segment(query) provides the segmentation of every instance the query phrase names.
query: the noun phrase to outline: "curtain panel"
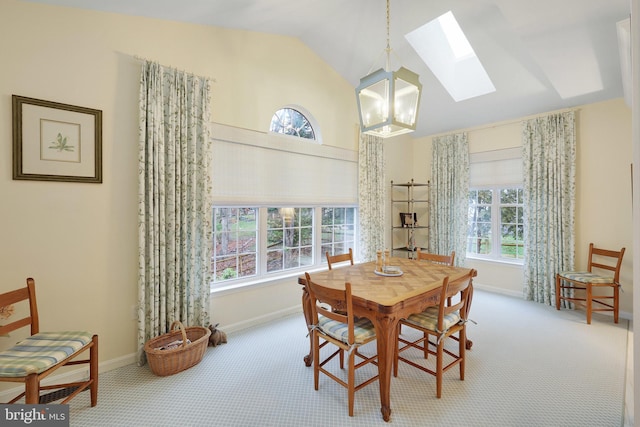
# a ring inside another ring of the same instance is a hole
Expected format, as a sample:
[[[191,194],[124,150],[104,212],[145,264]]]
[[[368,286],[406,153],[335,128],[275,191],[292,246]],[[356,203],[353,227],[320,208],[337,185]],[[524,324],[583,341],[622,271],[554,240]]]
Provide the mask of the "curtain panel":
[[[178,320],[187,325],[207,326],[209,322],[210,297],[212,225],[211,142],[209,135],[210,97],[210,80],[144,60],[142,68],[139,95],[139,181],[138,229],[139,235],[138,313],[138,364],[145,364],[144,343],[150,339],[167,332],[172,322]]]
[[[455,262],[457,266],[463,265],[466,258],[466,248],[468,220],[469,163],[468,133],[457,133],[433,138],[432,147],[432,166],[429,222],[430,226],[429,241],[429,251],[433,253],[444,254],[456,253]]]
[[[525,299],[551,305],[555,305],[555,272],[574,269],[575,247],[574,227],[575,207],[576,140],[575,131],[575,113],[571,111],[532,119],[523,122],[522,127],[524,185],[525,249],[524,272],[524,295]]]
[[[376,251],[384,249],[384,218],[385,196],[384,149],[383,139],[380,137],[362,134],[360,139],[359,150],[359,185],[358,189],[360,234],[360,259],[363,262],[376,260]]]

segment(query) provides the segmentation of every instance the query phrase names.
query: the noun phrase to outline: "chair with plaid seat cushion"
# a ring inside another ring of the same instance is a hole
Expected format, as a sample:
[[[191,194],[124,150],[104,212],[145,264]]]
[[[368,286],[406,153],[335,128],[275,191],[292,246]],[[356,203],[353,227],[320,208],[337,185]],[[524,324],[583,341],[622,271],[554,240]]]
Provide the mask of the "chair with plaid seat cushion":
[[[592,242],[589,247],[589,253],[587,271],[563,271],[556,274],[555,298],[557,311],[560,310],[561,301],[567,301],[580,305],[584,304],[586,311],[586,318],[587,324],[591,324],[593,311],[613,311],[614,323],[618,323],[619,313],[619,291],[620,287],[619,278],[622,261],[625,251],[625,247],[618,251],[596,248]],[[602,290],[611,289],[613,294],[607,295],[599,293],[594,295],[593,288]],[[576,295],[576,291],[585,291],[584,295]]]
[[[305,273],[306,279],[306,286],[311,302],[311,319],[313,324],[308,326],[313,336],[314,380],[315,391],[319,389],[319,373],[324,374],[348,390],[348,400],[349,416],[353,416],[355,392],[378,379],[378,373],[372,376],[356,385],[355,376],[355,371],[369,364],[377,365],[377,354],[369,356],[363,354],[359,351],[359,347],[376,340],[374,325],[367,318],[354,318],[353,311],[351,284],[347,282],[344,289],[336,289],[325,287],[313,282],[310,277],[309,273]],[[336,356],[340,354],[340,368],[344,368],[342,357],[346,351],[348,364],[347,381],[342,380],[335,372],[330,371],[326,364]],[[320,350],[328,344],[335,346],[337,350],[320,360]],[[355,357],[363,360],[355,364]]]
[[[63,399],[62,404],[66,403],[86,389],[90,390],[91,407],[97,405],[98,377],[98,336],[84,331],[39,332],[39,320],[35,294],[35,284],[33,278],[28,278],[26,287],[0,294],[0,307],[10,307],[21,304],[28,305],[22,312],[28,312],[28,316],[20,318],[0,327],[0,336],[8,336],[7,334],[23,327],[30,326],[30,335],[10,348],[0,352],[0,382],[20,382],[25,384],[25,391],[7,403],[15,403],[23,397],[26,404],[43,404]],[[89,364],[89,378],[75,382],[42,386],[40,382],[64,365]],[[88,357],[77,361],[76,356],[88,353]],[[40,392],[44,390],[54,390],[44,394]]]
[[[394,360],[394,376],[398,376],[398,365],[401,361],[432,375],[436,376],[436,394],[439,399],[442,393],[442,374],[458,364],[460,372],[460,380],[464,380],[466,349],[466,327],[469,301],[472,290],[472,277],[477,273],[472,269],[464,277],[450,282],[448,277],[444,277],[439,299],[438,305],[429,307],[422,312],[413,314],[399,322],[397,344]],[[418,337],[412,337],[401,334],[402,326],[414,329],[422,334]],[[458,350],[456,354],[452,349],[444,348],[448,339],[457,343]],[[428,364],[426,360],[430,354],[436,356],[435,368]],[[448,298],[459,293],[461,297],[459,301],[449,304]],[[415,354],[411,358],[407,353],[400,355],[407,350]],[[445,366],[445,356],[448,362]]]

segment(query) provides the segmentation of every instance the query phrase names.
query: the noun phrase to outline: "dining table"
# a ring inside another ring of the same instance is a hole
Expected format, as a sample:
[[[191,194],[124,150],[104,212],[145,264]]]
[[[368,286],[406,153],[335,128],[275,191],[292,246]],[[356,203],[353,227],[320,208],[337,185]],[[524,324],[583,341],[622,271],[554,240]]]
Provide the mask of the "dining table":
[[[392,365],[397,344],[397,329],[399,320],[438,304],[444,278],[449,277],[450,283],[466,279],[473,269],[438,264],[401,257],[391,257],[387,264],[400,270],[401,274],[397,273],[387,275],[376,271],[376,262],[359,263],[342,267],[335,267],[330,270],[310,273],[311,280],[323,286],[343,289],[346,282],[351,283],[354,316],[366,317],[373,323],[376,333],[381,411],[384,420],[389,422],[391,414],[390,392]],[[311,315],[311,301],[305,286],[303,286],[302,302],[304,314],[308,327],[312,324]],[[312,340],[310,335],[310,353],[304,356],[304,363],[310,367],[313,361]],[[300,285],[306,285],[305,275],[297,278]],[[473,344],[469,340],[467,349]],[[472,283],[470,297],[472,297]]]

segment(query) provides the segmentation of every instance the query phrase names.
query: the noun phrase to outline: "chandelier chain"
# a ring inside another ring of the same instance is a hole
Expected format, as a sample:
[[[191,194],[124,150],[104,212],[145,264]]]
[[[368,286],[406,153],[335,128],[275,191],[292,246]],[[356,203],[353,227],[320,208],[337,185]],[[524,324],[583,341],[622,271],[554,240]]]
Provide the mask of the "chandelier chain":
[[[386,66],[385,68],[388,72],[390,69],[390,56],[391,52],[390,41],[390,0],[386,0],[386,31],[387,35],[386,56]]]
[[[390,47],[390,0],[387,0],[386,5],[386,26],[387,44],[387,48],[389,51]]]

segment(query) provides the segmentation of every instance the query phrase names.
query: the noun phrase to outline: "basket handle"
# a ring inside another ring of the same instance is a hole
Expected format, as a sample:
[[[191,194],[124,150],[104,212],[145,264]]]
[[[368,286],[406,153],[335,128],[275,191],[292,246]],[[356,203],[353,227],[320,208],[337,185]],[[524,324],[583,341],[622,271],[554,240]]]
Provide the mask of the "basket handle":
[[[187,345],[187,338],[186,331],[182,322],[178,321],[174,321],[170,327],[170,331],[172,331],[177,328],[173,328],[177,325],[178,326],[182,334],[182,347],[186,347]]]

